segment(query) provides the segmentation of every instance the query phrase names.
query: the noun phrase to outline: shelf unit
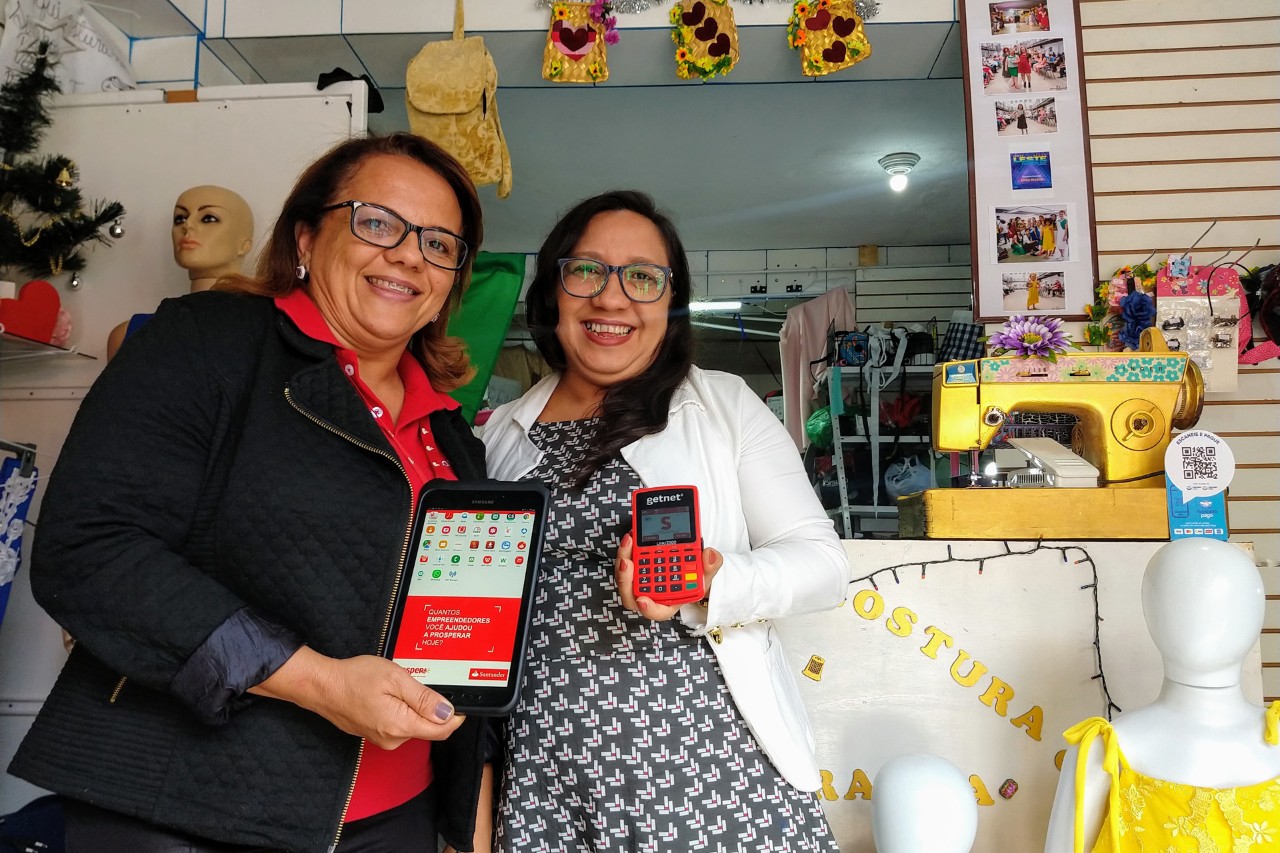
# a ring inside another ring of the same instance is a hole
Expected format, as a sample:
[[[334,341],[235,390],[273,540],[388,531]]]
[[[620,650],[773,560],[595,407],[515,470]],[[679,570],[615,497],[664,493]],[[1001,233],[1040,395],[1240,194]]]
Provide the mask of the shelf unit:
[[[825,380],[830,408],[833,436],[833,464],[836,471],[840,502],[838,506],[828,511],[831,517],[840,517],[845,537],[858,532],[888,532],[896,530],[897,507],[892,505],[851,504],[849,492],[849,473],[846,469],[843,449],[850,445],[868,445],[874,454],[880,454],[886,444],[900,443],[918,445],[923,451],[928,449],[931,439],[929,435],[910,435],[882,434],[872,447],[872,436],[860,434],[846,435],[841,432],[840,417],[845,413],[843,388],[847,382],[862,382],[866,374],[861,368],[833,366],[828,368]],[[900,368],[906,378],[906,383],[920,390],[922,383],[931,382],[934,364],[922,365],[904,365]],[[896,378],[882,392],[895,393],[900,379]],[[893,524],[876,523],[876,519],[888,518]],[[869,412],[869,417],[879,417],[877,412]],[[878,400],[878,395],[867,395],[873,400]]]
[[[0,325],[0,361],[8,361],[20,359],[65,356],[75,356],[92,359],[97,357],[78,351],[77,347],[66,348],[7,332]]]

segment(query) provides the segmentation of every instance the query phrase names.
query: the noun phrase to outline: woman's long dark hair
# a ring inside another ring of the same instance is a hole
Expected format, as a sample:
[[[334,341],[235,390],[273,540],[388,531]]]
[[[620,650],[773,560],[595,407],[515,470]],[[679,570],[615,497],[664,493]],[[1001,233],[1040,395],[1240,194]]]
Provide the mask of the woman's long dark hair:
[[[613,190],[580,202],[557,222],[538,251],[535,275],[526,296],[528,327],[541,354],[552,368],[562,372],[568,368],[565,353],[555,332],[558,324],[559,259],[570,256],[592,219],[599,214],[616,211],[630,211],[649,219],[660,230],[673,276],[668,284],[671,294],[666,332],[651,363],[642,372],[607,389],[598,411],[599,424],[575,477],[575,487],[581,488],[592,475],[617,455],[619,450],[642,436],[659,432],[666,426],[670,401],[674,392],[688,374],[693,362],[693,335],[688,312],[691,288],[687,256],[675,226],[647,194],[632,190]]]
[[[399,132],[386,135],[352,138],[338,143],[304,170],[288,196],[259,257],[254,277],[236,275],[219,280],[215,289],[282,297],[298,287],[307,288],[308,284],[296,278],[294,270],[299,261],[295,230],[299,224],[318,231],[325,206],[342,200],[335,195],[368,158],[380,155],[403,156],[425,165],[449,183],[462,214],[462,235],[468,249],[464,267],[456,273],[455,283],[436,320],[414,333],[407,348],[421,361],[434,389],[448,392],[466,383],[475,374],[463,340],[446,335],[448,317],[459,305],[470,279],[473,262],[483,237],[481,205],[472,179],[458,161],[435,143],[408,133]]]

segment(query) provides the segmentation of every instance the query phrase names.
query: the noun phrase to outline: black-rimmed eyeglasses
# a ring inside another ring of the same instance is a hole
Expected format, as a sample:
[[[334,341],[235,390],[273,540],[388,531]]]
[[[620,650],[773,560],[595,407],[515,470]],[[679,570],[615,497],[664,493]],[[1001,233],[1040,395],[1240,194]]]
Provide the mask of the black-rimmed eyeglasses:
[[[410,233],[417,232],[421,252],[426,262],[443,269],[454,271],[463,268],[469,248],[462,238],[442,228],[416,225],[409,222],[395,212],[380,206],[355,200],[349,200],[323,207],[321,212],[327,212],[346,207],[350,209],[350,229],[353,235],[365,242],[383,248],[390,249],[399,246]]]
[[[592,258],[563,258],[558,261],[562,289],[569,295],[580,298],[591,298],[603,292],[612,274],[617,273],[624,293],[630,300],[640,303],[655,302],[661,298],[672,275],[672,268],[652,263],[636,263],[624,265],[610,265]]]

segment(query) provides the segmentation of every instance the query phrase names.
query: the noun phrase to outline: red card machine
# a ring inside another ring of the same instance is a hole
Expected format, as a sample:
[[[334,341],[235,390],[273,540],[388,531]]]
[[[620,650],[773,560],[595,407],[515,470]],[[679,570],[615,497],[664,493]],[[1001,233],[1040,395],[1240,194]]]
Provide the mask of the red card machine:
[[[689,485],[639,489],[632,494],[633,542],[633,593],[637,596],[645,596],[657,603],[670,606],[702,600],[706,593],[696,487]]]

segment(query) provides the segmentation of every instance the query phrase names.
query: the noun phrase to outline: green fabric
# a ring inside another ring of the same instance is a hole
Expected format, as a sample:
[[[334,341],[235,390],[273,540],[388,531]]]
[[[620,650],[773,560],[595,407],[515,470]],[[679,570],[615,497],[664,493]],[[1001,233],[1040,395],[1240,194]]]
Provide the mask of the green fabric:
[[[466,340],[470,357],[476,369],[476,375],[471,382],[451,392],[451,396],[461,404],[463,416],[471,424],[480,407],[496,361],[512,320],[523,282],[526,256],[522,254],[481,252],[475,257],[470,286],[464,296],[459,310],[450,319],[447,333]]]

